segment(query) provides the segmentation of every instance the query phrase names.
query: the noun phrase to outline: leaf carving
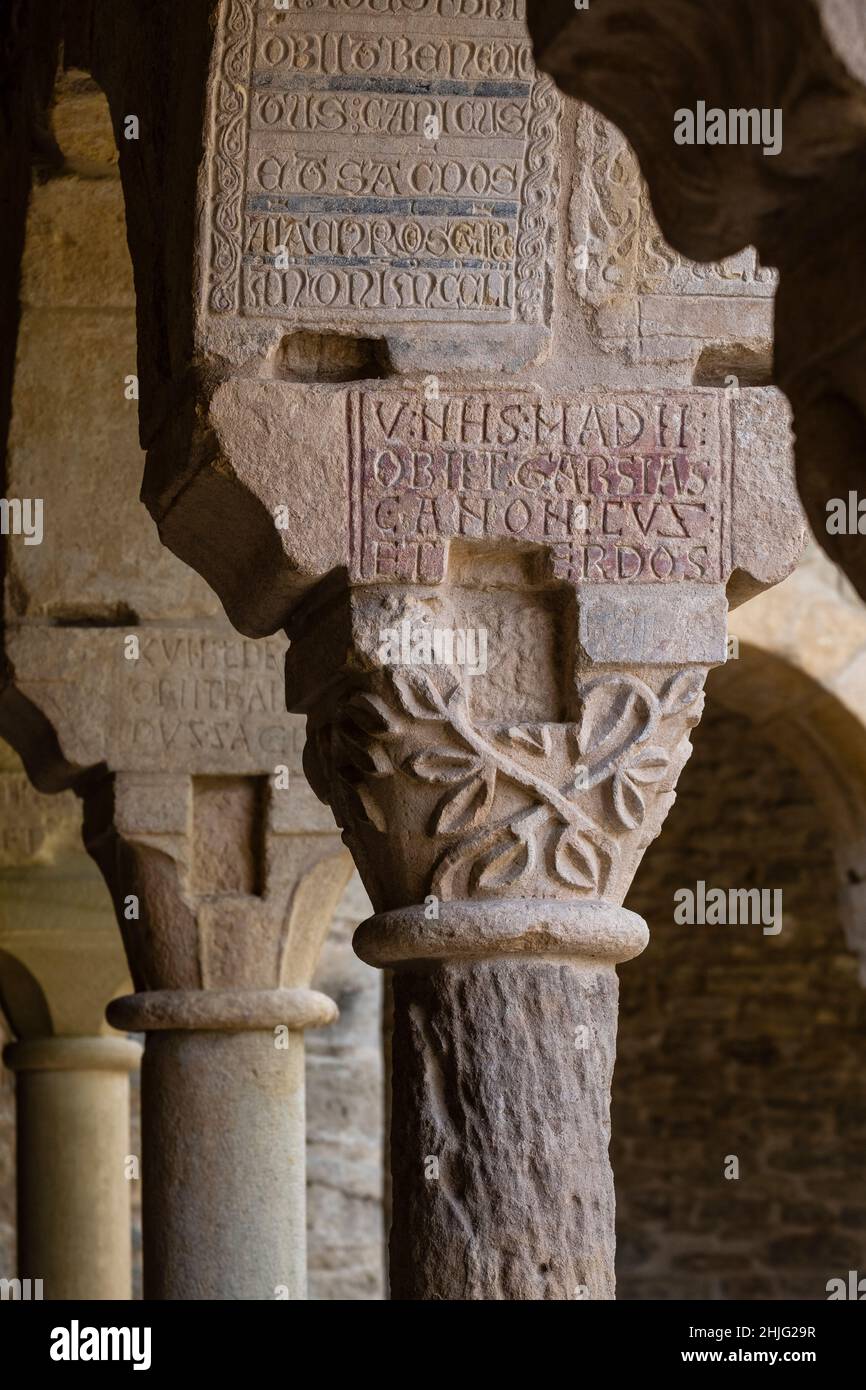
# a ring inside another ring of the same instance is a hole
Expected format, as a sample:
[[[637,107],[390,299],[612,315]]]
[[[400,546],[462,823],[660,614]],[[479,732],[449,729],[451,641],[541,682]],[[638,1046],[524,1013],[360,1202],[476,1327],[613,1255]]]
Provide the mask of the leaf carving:
[[[502,740],[514,746],[539,754],[550,755],[552,744],[550,729],[544,724],[528,726],[513,726],[501,732],[500,736]]]
[[[433,817],[431,833],[438,835],[480,829],[487,821],[493,802],[496,778],[496,773],[494,768],[489,774],[471,777],[462,783],[455,791],[447,793],[440,802]]]
[[[504,843],[501,838],[474,864],[470,878],[470,888],[495,889],[514,886],[519,880],[533,872],[537,862],[537,848],[534,835],[525,837],[507,827],[508,838]]]
[[[428,782],[439,783],[462,781],[481,770],[482,760],[478,755],[460,750],[428,748],[407,757],[402,769]]]
[[[574,887],[588,889],[594,892],[598,892],[601,869],[599,855],[595,847],[586,836],[577,832],[573,826],[565,825],[562,829],[555,846],[554,859],[555,870],[562,881]]]
[[[392,675],[393,685],[399,701],[404,711],[414,719],[446,719],[448,712],[446,698],[426,671],[413,668],[404,668]],[[449,694],[449,699],[456,692],[452,690]]]
[[[651,785],[661,780],[668,771],[670,760],[667,750],[658,746],[652,745],[640,750],[634,759],[630,761],[625,773],[631,782],[646,785]]]
[[[600,761],[613,758],[646,735],[651,725],[652,713],[646,694],[627,677],[609,677],[591,683],[585,693],[578,737],[579,746],[582,756]]]
[[[670,758],[667,750],[654,744],[637,751],[636,755],[626,766],[615,773],[612,785],[612,791],[615,811],[622,824],[628,829],[636,829],[642,824],[646,813],[646,804],[642,787],[652,786],[664,778],[669,768]]]
[[[381,777],[391,774],[394,770],[391,760],[384,748],[374,740],[355,736],[352,725],[344,726],[339,729],[337,736],[337,755],[340,760],[345,759],[355,769],[366,776]],[[342,767],[337,767],[340,774],[345,776]]]
[[[688,713],[691,728],[698,723],[704,706],[704,672],[700,669],[687,669],[676,673],[667,683],[660,694],[663,711],[665,715]]]
[[[394,735],[396,731],[394,727],[394,713],[385,700],[374,693],[356,692],[347,702],[345,708],[345,718],[368,736],[382,738]]]
[[[614,807],[619,820],[628,829],[633,830],[638,828],[643,821],[646,809],[643,794],[631,781],[627,773],[618,773],[614,776],[612,788]]]
[[[361,782],[353,789],[361,805],[363,812],[361,819],[372,825],[379,831],[383,833],[387,831],[387,826],[385,817],[370,789]]]

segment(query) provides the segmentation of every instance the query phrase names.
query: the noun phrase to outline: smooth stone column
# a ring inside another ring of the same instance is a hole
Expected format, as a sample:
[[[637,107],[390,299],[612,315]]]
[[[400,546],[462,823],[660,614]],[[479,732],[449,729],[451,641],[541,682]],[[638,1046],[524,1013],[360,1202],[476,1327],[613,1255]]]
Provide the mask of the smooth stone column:
[[[331,1023],[338,1013],[333,1001],[315,991],[301,988],[264,991],[157,991],[116,1000],[107,1011],[114,1025],[147,1032],[142,1078],[144,1293],[147,1299],[194,1300],[306,1299],[305,1109],[303,1028]]]
[[[648,940],[647,928],[638,915],[598,900],[577,904],[506,900],[495,903],[442,902],[438,921],[427,920],[422,906],[378,914],[359,927],[354,944],[362,960],[394,969],[393,1074],[391,1146],[393,1221],[390,1242],[392,1298],[411,1300],[550,1300],[615,1298],[615,1186],[608,1156],[610,1087],[615,1057],[618,990],[615,964],[638,955]]]
[[[123,1300],[131,1298],[131,1233],[130,1188],[124,1165],[129,1151],[129,1073],[138,1066],[142,1050],[137,1043],[118,1036],[45,1038],[13,1043],[4,1049],[4,1062],[16,1072],[18,1265],[20,1278],[42,1279],[45,1299]]]

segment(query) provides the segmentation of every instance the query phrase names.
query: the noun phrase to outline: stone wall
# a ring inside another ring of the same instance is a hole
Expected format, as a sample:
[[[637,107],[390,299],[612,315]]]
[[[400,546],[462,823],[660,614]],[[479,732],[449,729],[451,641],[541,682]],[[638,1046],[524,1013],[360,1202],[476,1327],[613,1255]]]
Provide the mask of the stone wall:
[[[618,1297],[626,1299],[825,1299],[827,1280],[866,1265],[866,1207],[861,1170],[866,1132],[866,996],[857,980],[857,961],[844,945],[829,831],[808,784],[748,723],[713,706],[711,679],[708,707],[664,833],[647,855],[627,902],[650,924],[651,944],[640,959],[621,968],[621,1014],[612,1110],[612,1159],[617,1179]],[[775,887],[783,890],[783,928],[777,936],[764,935],[760,926],[676,925],[673,920],[675,890],[698,882],[721,888]],[[739,1157],[739,1180],[723,1176],[728,1155]]]

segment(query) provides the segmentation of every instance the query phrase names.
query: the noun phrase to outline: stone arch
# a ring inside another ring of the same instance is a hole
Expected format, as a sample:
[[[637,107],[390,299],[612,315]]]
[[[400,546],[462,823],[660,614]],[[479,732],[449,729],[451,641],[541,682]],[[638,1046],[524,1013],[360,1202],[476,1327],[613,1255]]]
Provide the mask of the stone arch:
[[[795,574],[757,602],[744,605],[731,616],[730,633],[740,643],[739,657],[714,673],[709,684],[710,698],[746,717],[802,771],[830,826],[837,869],[838,902],[848,944],[861,960],[861,977],[866,984],[866,699],[866,608],[837,570],[813,547]]]

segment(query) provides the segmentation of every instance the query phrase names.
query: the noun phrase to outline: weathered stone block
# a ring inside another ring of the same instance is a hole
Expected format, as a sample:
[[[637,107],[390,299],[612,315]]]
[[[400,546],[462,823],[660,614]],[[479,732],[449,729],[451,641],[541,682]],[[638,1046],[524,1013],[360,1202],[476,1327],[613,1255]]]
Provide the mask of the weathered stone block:
[[[116,770],[146,773],[273,774],[278,764],[300,774],[303,722],[285,713],[282,667],[285,643],[280,637],[261,644],[241,637],[227,627],[55,628],[26,623],[8,634],[7,647],[17,691],[31,701],[54,726],[66,762],[81,771],[103,761]],[[129,638],[138,642],[139,657],[128,660]]]
[[[428,3],[408,15],[367,2],[345,9],[275,10],[269,0],[252,1],[222,10],[212,72],[212,164],[207,206],[211,238],[204,269],[210,350],[233,352],[245,336],[266,342],[268,323],[388,338],[392,361],[403,367],[431,360],[431,346],[453,362],[481,367],[536,355],[549,317],[556,199],[558,102],[551,83],[535,74],[527,41],[523,0],[471,12]]]

